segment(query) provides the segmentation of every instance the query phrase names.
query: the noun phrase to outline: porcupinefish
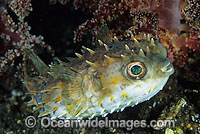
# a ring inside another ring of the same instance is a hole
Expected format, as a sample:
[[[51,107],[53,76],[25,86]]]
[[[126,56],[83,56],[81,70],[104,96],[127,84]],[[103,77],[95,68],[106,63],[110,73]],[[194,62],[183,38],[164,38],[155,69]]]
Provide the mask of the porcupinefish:
[[[125,107],[133,106],[150,99],[162,89],[168,80],[169,76],[173,74],[174,70],[173,66],[167,56],[166,48],[160,43],[156,41],[148,35],[147,37],[140,40],[135,39],[131,33],[131,39],[129,40],[119,41],[111,42],[107,44],[100,40],[98,40],[99,44],[95,50],[89,48],[83,47],[83,54],[75,53],[78,58],[73,59],[68,63],[58,60],[58,63],[52,64],[48,66],[30,49],[26,48],[23,49],[25,56],[25,74],[24,83],[32,97],[32,100],[27,103],[30,105],[36,105],[35,110],[40,110],[40,116],[49,115],[53,118],[82,119],[80,118],[92,118],[95,116],[101,116],[105,117],[108,113],[112,113],[115,111],[123,111]],[[31,61],[39,73],[39,76],[31,77],[28,68],[30,62],[27,61]]]

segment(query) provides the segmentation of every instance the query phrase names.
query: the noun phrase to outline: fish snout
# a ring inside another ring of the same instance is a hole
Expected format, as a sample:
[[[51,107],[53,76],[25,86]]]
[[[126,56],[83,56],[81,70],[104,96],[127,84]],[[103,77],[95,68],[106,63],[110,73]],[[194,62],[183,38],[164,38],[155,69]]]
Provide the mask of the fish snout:
[[[174,72],[174,68],[170,60],[168,59],[166,59],[161,66],[160,69],[162,72],[163,73],[168,75],[172,75]]]

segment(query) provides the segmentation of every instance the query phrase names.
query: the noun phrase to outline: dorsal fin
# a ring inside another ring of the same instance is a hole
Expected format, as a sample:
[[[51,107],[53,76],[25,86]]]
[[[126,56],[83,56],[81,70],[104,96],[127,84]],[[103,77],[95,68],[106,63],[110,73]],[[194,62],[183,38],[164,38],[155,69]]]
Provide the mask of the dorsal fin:
[[[28,73],[28,70],[27,70],[30,64],[29,62],[28,64],[29,60],[30,60],[35,67],[37,71],[38,71],[40,75],[42,75],[48,72],[49,68],[34,52],[30,49],[28,48],[23,48],[23,52],[25,53],[25,68],[25,75],[30,75],[28,74],[26,74],[27,73]]]
[[[102,24],[98,30],[97,33],[97,41],[100,40],[105,43],[108,44],[112,42],[111,35],[111,34],[107,25],[108,24]]]

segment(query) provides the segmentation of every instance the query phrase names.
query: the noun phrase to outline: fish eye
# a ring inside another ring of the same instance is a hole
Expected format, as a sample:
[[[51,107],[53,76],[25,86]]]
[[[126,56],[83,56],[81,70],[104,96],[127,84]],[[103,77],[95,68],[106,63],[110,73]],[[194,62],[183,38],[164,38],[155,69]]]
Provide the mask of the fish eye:
[[[144,64],[144,63],[136,61],[134,62],[132,62],[127,65],[126,70],[129,76],[134,79],[139,79],[143,77],[144,77],[144,76],[146,73],[146,68]]]

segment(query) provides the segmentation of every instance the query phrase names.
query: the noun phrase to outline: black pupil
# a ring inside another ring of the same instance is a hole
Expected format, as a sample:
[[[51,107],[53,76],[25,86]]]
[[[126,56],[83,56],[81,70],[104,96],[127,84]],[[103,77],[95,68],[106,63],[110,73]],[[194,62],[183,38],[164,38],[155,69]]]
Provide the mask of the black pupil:
[[[132,65],[131,72],[131,73],[135,75],[139,75],[142,71],[142,68],[140,66],[136,65],[134,65],[133,67]]]

